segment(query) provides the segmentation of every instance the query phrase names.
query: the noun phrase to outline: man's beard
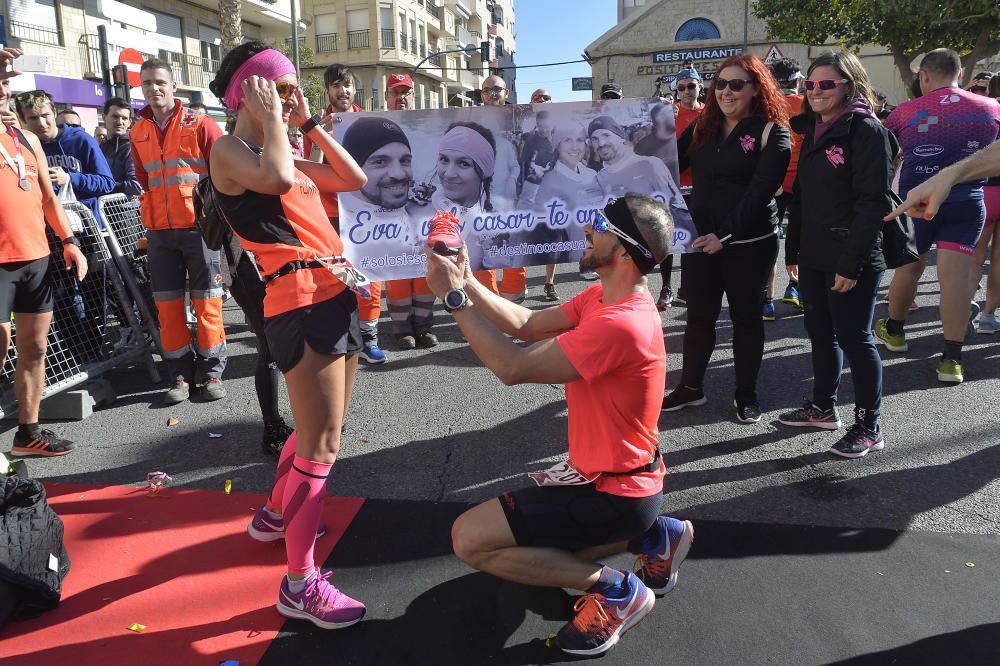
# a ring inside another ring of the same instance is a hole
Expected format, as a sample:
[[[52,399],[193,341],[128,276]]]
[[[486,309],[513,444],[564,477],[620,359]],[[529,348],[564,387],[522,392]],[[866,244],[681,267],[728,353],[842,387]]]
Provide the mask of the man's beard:
[[[598,256],[592,252],[589,258],[586,254],[580,259],[579,266],[579,272],[592,271],[607,265],[610,265],[613,261],[613,252],[609,251],[605,256]]]

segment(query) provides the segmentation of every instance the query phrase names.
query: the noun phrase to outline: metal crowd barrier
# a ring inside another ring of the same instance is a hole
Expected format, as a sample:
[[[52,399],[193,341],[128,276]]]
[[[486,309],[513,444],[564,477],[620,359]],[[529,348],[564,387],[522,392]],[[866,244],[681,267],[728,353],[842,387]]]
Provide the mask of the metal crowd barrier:
[[[158,339],[155,319],[137,316],[143,309],[136,304],[136,292],[126,287],[131,277],[130,270],[123,270],[111,248],[119,247],[113,234],[101,232],[90,209],[77,202],[66,202],[64,208],[89,264],[88,276],[81,282],[77,282],[74,275],[65,267],[61,242],[51,231],[47,232],[51,252],[50,271],[54,286],[54,308],[45,360],[46,370],[43,398],[77,386],[119,365],[144,361],[151,380],[158,383],[160,379],[148,340]],[[13,384],[16,355],[16,314],[12,319],[8,358],[0,372],[0,417],[11,413],[16,407]]]

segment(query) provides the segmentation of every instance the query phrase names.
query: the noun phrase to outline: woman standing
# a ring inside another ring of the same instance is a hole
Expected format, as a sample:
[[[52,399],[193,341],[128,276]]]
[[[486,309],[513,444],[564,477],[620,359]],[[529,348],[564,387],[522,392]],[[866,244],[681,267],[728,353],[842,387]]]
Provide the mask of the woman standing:
[[[797,279],[804,308],[804,324],[810,339],[814,379],[813,395],[800,409],[780,415],[779,421],[787,425],[837,429],[841,426],[836,407],[844,354],[849,360],[856,399],[855,422],[829,452],[854,459],[885,447],[879,426],[883,366],[873,338],[872,325],[877,289],[886,266],[880,243],[881,219],[892,209],[887,193],[891,189],[892,163],[899,147],[873,111],[874,99],[868,75],[857,57],[845,51],[823,53],[808,69],[804,114],[796,117],[792,123],[804,136],[790,213],[785,259],[790,279]]]
[[[988,335],[1000,331],[1000,324],[996,317],[996,311],[1000,304],[1000,177],[994,177],[989,179],[983,189],[986,212],[985,226],[976,248],[975,259],[978,270],[972,278],[977,286],[981,278],[982,268],[987,258],[991,261],[986,283],[986,296],[978,327],[978,333]],[[1000,75],[994,75],[988,81],[988,95],[1000,103]]]
[[[685,328],[682,383],[663,399],[663,412],[707,403],[703,387],[704,376],[716,342],[716,326],[723,296],[727,296],[733,327],[733,349],[736,378],[735,408],[739,422],[754,423],[762,418],[755,386],[764,350],[764,329],[761,317],[769,275],[778,251],[776,192],[784,179],[791,152],[786,108],[777,85],[764,63],[753,54],[728,57],[712,80],[703,114],[678,138],[679,170],[691,169],[693,188],[690,210],[698,235],[692,246],[702,251],[682,255],[682,278],[688,301],[688,320]]]
[[[265,333],[275,362],[285,377],[297,430],[282,449],[274,487],[266,505],[258,510],[247,531],[258,541],[285,539],[289,573],[281,582],[276,609],[284,616],[309,620],[321,628],[339,628],[355,623],[365,615],[365,605],[336,590],[314,566],[314,550],[326,480],[339,451],[342,426],[351,395],[361,342],[356,296],[329,268],[343,252],[343,244],[327,218],[318,192],[353,191],[367,182],[361,167],[310,115],[296,78],[294,66],[281,53],[260,42],[248,42],[227,53],[210,88],[238,116],[232,135],[219,138],[211,152],[210,168],[219,206],[246,250],[252,254],[265,281]],[[321,148],[328,164],[293,159],[285,127],[289,121]]]

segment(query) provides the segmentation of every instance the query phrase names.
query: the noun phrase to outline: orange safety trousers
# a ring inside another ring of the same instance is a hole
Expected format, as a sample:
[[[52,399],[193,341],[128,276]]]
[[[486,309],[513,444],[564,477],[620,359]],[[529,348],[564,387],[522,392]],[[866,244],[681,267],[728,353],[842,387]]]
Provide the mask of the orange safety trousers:
[[[500,294],[508,298],[522,296],[526,291],[526,275],[525,268],[504,268],[502,279],[500,283]]]

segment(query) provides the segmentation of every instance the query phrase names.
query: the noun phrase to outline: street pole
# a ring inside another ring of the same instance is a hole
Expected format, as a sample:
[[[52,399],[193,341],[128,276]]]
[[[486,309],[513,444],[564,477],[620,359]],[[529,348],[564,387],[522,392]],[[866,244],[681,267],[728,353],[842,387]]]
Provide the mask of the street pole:
[[[292,58],[297,77],[299,74],[299,57],[298,28],[297,5],[298,0],[291,0],[290,4],[291,10],[292,34]]]
[[[747,48],[748,44],[748,33],[749,11],[749,0],[744,0],[744,24],[743,47],[743,51],[745,52]]]
[[[102,74],[102,83],[106,100],[114,96],[112,85],[111,70],[108,54],[108,44],[105,25],[102,24],[97,27],[99,42],[99,49],[100,63]]]

